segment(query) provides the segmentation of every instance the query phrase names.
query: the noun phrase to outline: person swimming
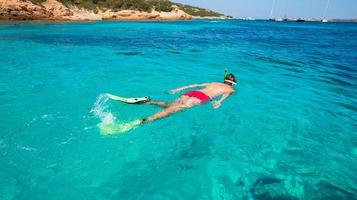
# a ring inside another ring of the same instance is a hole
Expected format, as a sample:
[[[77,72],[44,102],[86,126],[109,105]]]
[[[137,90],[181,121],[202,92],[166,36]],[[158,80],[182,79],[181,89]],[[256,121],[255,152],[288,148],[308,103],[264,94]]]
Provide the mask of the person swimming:
[[[237,80],[233,74],[227,74],[226,72],[223,83],[215,82],[210,83],[194,84],[171,90],[170,93],[174,94],[183,90],[199,87],[205,87],[200,90],[195,90],[187,92],[181,95],[178,99],[171,103],[167,103],[162,101],[153,101],[151,100],[145,103],[147,104],[156,105],[166,108],[153,115],[146,118],[142,119],[141,123],[146,123],[154,121],[158,119],[163,118],[180,111],[186,109],[205,103],[219,96],[223,96],[217,101],[212,102],[214,108],[216,109],[220,107],[222,102],[235,91],[233,86],[237,84]]]
[[[177,99],[171,103],[167,103],[162,101],[152,101],[150,97],[138,98],[125,98],[119,97],[109,94],[106,95],[113,100],[118,100],[127,103],[136,103],[160,106],[164,108],[164,109],[146,118],[140,119],[125,123],[115,123],[115,122],[107,124],[105,123],[101,123],[98,125],[103,135],[112,135],[118,133],[123,133],[131,130],[139,126],[168,116],[183,110],[199,105],[212,101],[213,109],[214,108],[216,109],[220,107],[222,102],[228,97],[235,91],[233,86],[237,84],[237,80],[233,74],[228,74],[225,70],[225,75],[223,83],[217,82],[197,84],[190,85],[171,90],[170,93],[175,94],[178,92],[188,89],[200,87],[204,87],[202,89],[189,91],[183,94]],[[220,96],[222,97],[217,101],[213,101],[213,99]]]

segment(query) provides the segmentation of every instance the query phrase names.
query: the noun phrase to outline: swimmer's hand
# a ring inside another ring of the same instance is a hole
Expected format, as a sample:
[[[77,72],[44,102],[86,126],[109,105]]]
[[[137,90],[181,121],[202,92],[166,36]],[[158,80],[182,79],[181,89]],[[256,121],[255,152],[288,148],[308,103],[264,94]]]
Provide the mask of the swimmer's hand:
[[[225,100],[226,98],[232,94],[232,92],[227,92],[229,93],[224,93],[221,98],[221,99],[217,101],[213,101],[212,104],[213,104],[213,108],[216,109],[220,107],[221,106],[221,102]]]
[[[221,106],[221,102],[219,101],[213,101],[212,104],[213,104],[213,108],[216,109],[220,107]]]

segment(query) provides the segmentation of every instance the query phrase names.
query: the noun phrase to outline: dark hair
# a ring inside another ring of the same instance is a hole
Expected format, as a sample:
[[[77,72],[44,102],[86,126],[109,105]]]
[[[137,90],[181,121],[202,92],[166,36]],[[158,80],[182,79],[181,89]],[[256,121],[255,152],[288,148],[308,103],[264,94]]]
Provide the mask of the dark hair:
[[[225,75],[227,76],[223,79],[225,80],[229,80],[234,82],[237,83],[236,77],[232,74],[227,74],[229,75]],[[232,84],[227,82],[227,84],[233,85]]]

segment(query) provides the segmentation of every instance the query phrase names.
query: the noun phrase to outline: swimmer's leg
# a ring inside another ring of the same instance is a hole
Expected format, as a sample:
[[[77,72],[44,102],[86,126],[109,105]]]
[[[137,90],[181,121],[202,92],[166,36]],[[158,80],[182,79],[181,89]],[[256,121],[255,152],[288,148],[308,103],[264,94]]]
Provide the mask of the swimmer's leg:
[[[181,105],[175,104],[174,103],[170,105],[170,106],[163,110],[147,118],[145,118],[143,119],[143,123],[151,122],[152,121],[162,118],[166,117],[179,111],[185,108],[180,106]]]
[[[168,105],[167,106],[166,108],[159,112],[147,118],[135,120],[130,122],[124,123],[101,124],[99,124],[99,127],[103,135],[111,135],[120,133],[124,133],[136,128],[141,125],[145,123],[151,122],[158,119],[163,118],[180,111],[184,109],[190,108],[201,103],[198,99],[184,96],[180,98],[174,102]],[[160,105],[161,104],[163,102],[159,102]],[[155,102],[154,105],[156,105]]]
[[[183,96],[176,101],[170,104],[163,110],[147,118],[145,118],[141,121],[144,123],[155,121],[155,120],[166,117],[180,111],[184,109],[190,108],[196,105],[200,105],[200,101],[194,98]]]
[[[149,101],[144,104],[155,105],[166,108],[169,106],[169,103],[168,103],[161,101]]]

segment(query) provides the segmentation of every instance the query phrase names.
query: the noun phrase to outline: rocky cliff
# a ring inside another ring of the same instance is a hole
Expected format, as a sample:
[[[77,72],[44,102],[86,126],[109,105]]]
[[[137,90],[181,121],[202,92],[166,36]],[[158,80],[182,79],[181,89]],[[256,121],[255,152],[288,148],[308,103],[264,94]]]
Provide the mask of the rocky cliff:
[[[192,16],[184,12],[177,5],[171,5],[170,11],[158,11],[154,8],[149,11],[145,11],[133,8],[124,10],[110,9],[87,9],[77,5],[65,5],[58,1],[54,0],[45,0],[41,2],[35,2],[28,0],[0,0],[0,19],[13,20],[44,20],[73,21],[80,20],[78,21],[93,20],[188,20],[192,19]]]

